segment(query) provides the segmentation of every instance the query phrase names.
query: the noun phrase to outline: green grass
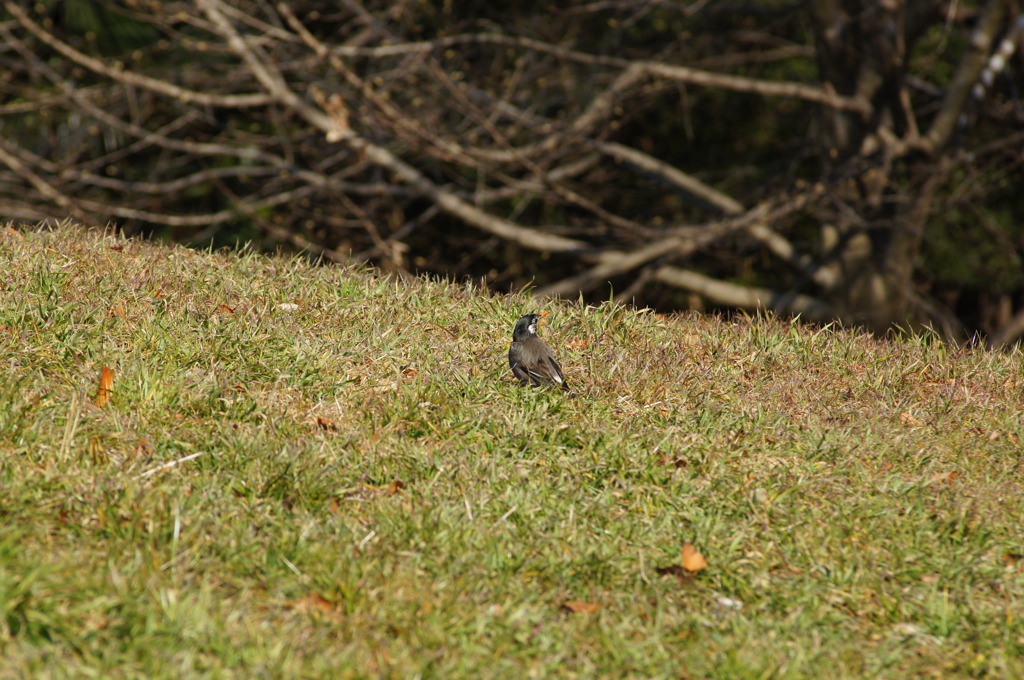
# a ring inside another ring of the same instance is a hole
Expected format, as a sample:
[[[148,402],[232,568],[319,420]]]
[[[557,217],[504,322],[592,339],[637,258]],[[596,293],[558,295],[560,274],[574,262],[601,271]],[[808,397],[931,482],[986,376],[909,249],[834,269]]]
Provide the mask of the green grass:
[[[0,672],[17,677],[630,677],[785,678],[1024,677],[1024,516],[1021,355],[963,350],[921,337],[881,341],[857,332],[761,318],[668,317],[611,306],[589,307],[483,294],[472,286],[388,277],[371,271],[311,266],[299,259],[199,252],[130,241],[66,226],[0,233]],[[520,388],[504,360],[514,319],[539,307],[551,312],[545,331],[578,395]],[[691,578],[672,570],[686,540],[699,547],[710,567]],[[115,370],[112,398],[104,408],[94,403],[103,364]],[[595,613],[573,614],[562,606],[571,599],[598,603]]]

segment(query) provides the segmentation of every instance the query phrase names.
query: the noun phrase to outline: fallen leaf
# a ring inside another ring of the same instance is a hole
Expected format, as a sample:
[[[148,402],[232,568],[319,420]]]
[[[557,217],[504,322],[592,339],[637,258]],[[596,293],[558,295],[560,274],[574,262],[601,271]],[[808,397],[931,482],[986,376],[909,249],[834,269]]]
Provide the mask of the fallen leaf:
[[[112,392],[113,382],[113,371],[105,365],[101,367],[101,373],[99,383],[99,387],[95,402],[98,407],[105,407],[109,402],[110,396]]]
[[[216,310],[219,312],[229,314],[234,314],[235,310],[227,304],[221,303]]]
[[[340,428],[332,421],[328,419],[318,416],[316,420],[317,424],[321,429],[331,431],[336,431]]]
[[[115,317],[119,317],[123,318],[126,316],[124,307],[123,302],[118,302],[117,306],[111,305],[108,309],[108,317],[112,318]]]
[[[900,420],[901,424],[908,426],[919,427],[924,425],[924,423],[909,413],[905,412],[900,414]]]
[[[563,609],[567,610],[573,613],[580,614],[593,614],[600,610],[603,606],[599,603],[582,601],[566,601],[561,605]]]
[[[417,369],[409,367],[410,368],[404,368],[402,372],[405,377],[410,379],[416,376],[419,372]]]
[[[153,446],[145,439],[140,439],[129,454],[129,459],[149,459],[153,454]]]
[[[688,464],[688,461],[684,458],[678,455],[670,457],[666,454],[662,453],[659,457],[658,461],[660,465],[673,467],[677,469],[685,468]]]
[[[682,547],[681,556],[681,563],[684,569],[691,573],[695,573],[705,569],[707,566],[707,562],[704,556],[690,543],[684,543]]]
[[[288,302],[290,303],[282,303],[278,305],[278,308],[283,311],[295,311],[300,309],[300,306],[297,304]]]
[[[311,610],[317,610],[325,612],[333,611],[335,604],[317,592],[313,592],[296,601],[294,606],[298,609]]]
[[[401,490],[406,488],[406,484],[400,480],[394,480],[381,489],[381,496],[388,497],[395,495]]]
[[[590,339],[581,337],[582,338],[574,338],[566,341],[563,346],[569,349],[576,350],[582,350],[587,348],[590,344]]]
[[[339,603],[336,603],[320,594],[319,592],[314,591],[292,602],[290,606],[296,611],[316,616],[323,616],[337,622],[341,620],[343,614],[343,610]]]
[[[116,245],[114,246],[110,246],[110,250],[114,251],[115,252],[121,252],[125,249],[123,245]]]

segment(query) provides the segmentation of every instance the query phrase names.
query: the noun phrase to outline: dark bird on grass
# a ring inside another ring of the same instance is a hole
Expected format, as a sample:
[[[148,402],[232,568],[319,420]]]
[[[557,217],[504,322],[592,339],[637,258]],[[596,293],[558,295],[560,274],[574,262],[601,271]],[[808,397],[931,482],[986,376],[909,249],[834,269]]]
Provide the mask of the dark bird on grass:
[[[515,376],[523,384],[530,384],[534,386],[555,386],[567,391],[569,387],[562,370],[546,343],[536,333],[542,316],[546,316],[547,312],[539,314],[526,314],[516,322],[513,332],[513,340],[508,354],[510,368]]]

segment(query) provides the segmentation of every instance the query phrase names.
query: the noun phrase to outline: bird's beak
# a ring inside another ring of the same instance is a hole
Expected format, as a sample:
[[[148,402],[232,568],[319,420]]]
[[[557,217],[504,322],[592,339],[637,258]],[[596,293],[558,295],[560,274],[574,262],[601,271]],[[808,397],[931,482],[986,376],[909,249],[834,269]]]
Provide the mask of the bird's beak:
[[[549,314],[550,313],[545,311],[540,313],[539,312],[539,316],[544,317],[548,316]]]
[[[539,325],[544,325],[544,319],[542,318],[548,316],[549,312],[544,311],[546,312],[543,312],[539,313],[539,316],[542,317],[538,322]]]

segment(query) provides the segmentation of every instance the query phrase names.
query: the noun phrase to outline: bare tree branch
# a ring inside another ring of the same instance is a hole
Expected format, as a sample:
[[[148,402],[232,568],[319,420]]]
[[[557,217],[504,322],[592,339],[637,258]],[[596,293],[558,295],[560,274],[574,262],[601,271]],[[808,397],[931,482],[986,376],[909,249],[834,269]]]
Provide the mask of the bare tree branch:
[[[657,160],[649,155],[619,143],[609,142],[595,142],[596,147],[613,158],[633,164],[643,171],[656,175],[673,185],[714,207],[726,216],[734,216],[744,212],[743,206],[732,198],[695,178],[662,161]]]
[[[64,42],[57,39],[34,22],[17,3],[8,0],[3,3],[5,8],[19,23],[41,41],[74,62],[96,73],[123,84],[146,88],[184,102],[207,106],[240,107],[249,107],[264,106],[272,101],[266,96],[257,94],[229,95],[212,95],[193,91],[173,85],[173,84],[129,71],[123,68],[113,68],[76,50]]]
[[[404,181],[435,202],[445,211],[468,222],[486,232],[534,250],[550,252],[587,252],[593,248],[587,243],[521,227],[513,223],[489,214],[434,185],[422,174],[387,150],[364,139],[353,133],[345,139],[348,144],[371,161],[389,169]],[[326,47],[312,36],[292,13],[289,7],[283,2],[278,4],[278,9],[288,22],[319,55],[326,56],[329,52]],[[369,87],[359,79],[336,57],[330,60],[334,68],[359,84],[361,91]]]
[[[976,27],[971,37],[970,48],[961,61],[951,84],[947,90],[942,107],[922,141],[922,147],[932,154],[946,146],[975,84],[985,65],[992,44],[1000,27],[1007,0],[989,0],[983,10]]]
[[[798,294],[784,294],[762,288],[743,286],[714,279],[694,271],[668,266],[656,270],[654,278],[664,283],[698,293],[715,304],[750,310],[773,310],[779,313],[799,315],[803,318],[814,321],[826,321],[834,318],[834,311],[827,303],[809,296]]]
[[[62,208],[70,215],[81,221],[85,221],[84,213],[79,210],[74,200],[61,192],[35,172],[13,153],[11,148],[4,138],[0,136],[0,160],[18,175],[27,180],[43,196],[53,201]]]
[[[0,62],[6,99],[0,106],[0,213],[22,216],[68,213],[97,224],[116,219],[125,231],[171,230],[181,241],[227,240],[238,223],[281,243],[339,262],[366,259],[399,274],[414,267],[453,276],[485,276],[495,287],[536,283],[538,294],[595,297],[606,280],[644,304],[696,300],[819,317],[832,313],[882,332],[892,324],[938,323],[951,335],[963,332],[945,301],[958,299],[923,262],[946,256],[927,235],[982,230],[999,246],[1024,259],[1011,227],[1020,215],[1005,190],[1019,174],[1019,121],[1012,84],[998,77],[1024,20],[1012,24],[1009,0],[990,0],[941,24],[941,0],[801,2],[783,22],[752,19],[740,27],[723,12],[689,13],[697,5],[592,3],[545,12],[489,7],[487,18],[462,16],[458,7],[438,13],[429,3],[344,0],[314,18],[314,0],[198,0],[118,6],[110,35],[93,42],[46,18],[47,5],[0,0],[10,19],[0,22]],[[932,29],[975,37],[971,49],[914,50],[914,39]],[[1011,311],[990,306],[981,327],[1004,323]],[[990,297],[1001,305],[1024,299],[1017,290]],[[988,95],[968,101],[982,73]],[[985,258],[974,286],[988,288]],[[740,279],[773,282],[765,286],[728,283]],[[665,32],[666,18],[685,28]],[[619,29],[601,32],[612,16]]]

